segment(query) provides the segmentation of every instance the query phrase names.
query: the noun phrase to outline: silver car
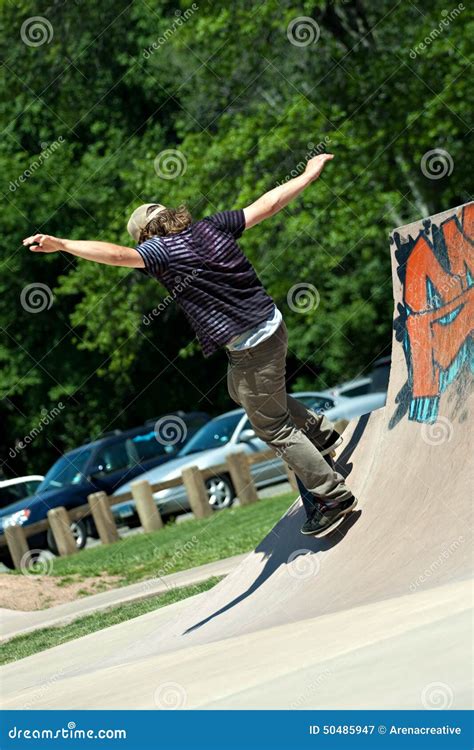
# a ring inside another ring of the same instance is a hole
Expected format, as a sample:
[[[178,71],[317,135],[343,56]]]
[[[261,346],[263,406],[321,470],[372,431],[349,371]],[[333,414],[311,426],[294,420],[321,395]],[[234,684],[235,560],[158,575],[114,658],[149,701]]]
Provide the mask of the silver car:
[[[348,422],[383,407],[386,401],[386,393],[370,393],[365,395],[350,397],[329,391],[313,392],[314,391],[294,393],[292,395],[302,401],[309,408],[318,412],[324,412],[329,419],[334,423],[343,420]]]
[[[196,466],[200,469],[207,469],[215,465],[225,463],[229,454],[238,451],[253,454],[267,450],[268,446],[256,435],[244,410],[239,408],[220,415],[202,426],[181,450],[176,458],[141,475],[121,486],[114,492],[114,498],[131,491],[131,481],[146,480],[152,485],[179,477],[185,468]],[[291,394],[315,411],[324,411],[331,420],[348,419],[367,413],[371,410],[372,399],[363,397],[350,399],[311,391]],[[171,517],[190,509],[188,497],[183,484],[169,489],[154,492],[154,498],[163,518]],[[229,473],[209,478],[205,481],[211,506],[216,510],[230,507],[234,501],[235,493]],[[285,481],[287,476],[284,464],[277,456],[250,466],[251,475],[257,488]],[[117,523],[135,525],[138,519],[133,499],[111,506]]]
[[[256,436],[243,409],[239,408],[223,414],[213,419],[201,428],[188,442],[175,459],[162,466],[151,470],[133,479],[146,480],[153,484],[179,477],[184,469],[194,465],[203,470],[225,462],[229,454],[241,450],[249,454],[267,450],[268,446]],[[187,493],[183,485],[155,492],[154,498],[163,517],[173,516],[190,509]],[[235,492],[228,474],[208,478],[205,483],[208,491],[210,504],[217,510],[231,506],[235,497]],[[287,477],[282,461],[276,457],[251,467],[251,474],[258,487],[282,481]],[[129,500],[111,507],[117,522],[133,520],[136,515],[134,500]],[[116,490],[114,497],[130,491],[132,482],[128,482]]]

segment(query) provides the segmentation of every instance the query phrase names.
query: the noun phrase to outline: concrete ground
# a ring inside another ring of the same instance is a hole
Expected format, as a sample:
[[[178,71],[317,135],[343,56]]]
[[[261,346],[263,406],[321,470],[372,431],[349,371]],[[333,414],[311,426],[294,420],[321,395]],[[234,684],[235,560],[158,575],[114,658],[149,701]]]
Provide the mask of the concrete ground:
[[[312,709],[434,708],[439,707],[465,709],[470,707],[471,667],[464,648],[471,635],[472,621],[468,611],[471,588],[469,583],[464,582],[391,599],[312,618],[164,653],[158,653],[159,634],[173,628],[191,600],[187,600],[8,665],[2,669],[3,704],[6,709],[121,709],[194,708]],[[206,594],[193,597],[195,606]]]
[[[119,605],[145,599],[178,588],[202,582],[214,576],[219,577],[227,575],[241,562],[246,555],[242,554],[158,578],[143,581],[133,584],[82,598],[42,610],[30,611],[20,611],[4,609],[0,609],[0,641],[46,627],[64,625],[80,617],[94,612],[106,610]]]

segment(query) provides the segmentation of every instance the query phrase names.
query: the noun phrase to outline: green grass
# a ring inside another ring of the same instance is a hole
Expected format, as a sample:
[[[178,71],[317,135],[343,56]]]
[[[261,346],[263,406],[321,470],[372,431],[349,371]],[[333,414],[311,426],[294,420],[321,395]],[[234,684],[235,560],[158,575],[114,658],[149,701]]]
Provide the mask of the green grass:
[[[161,531],[130,536],[110,545],[99,545],[68,557],[54,559],[51,575],[63,578],[73,576],[76,582],[103,575],[120,576],[116,585],[121,586],[145,579],[166,575],[242,553],[251,551],[269,531],[296,498],[296,493],[292,492],[262,500],[252,505],[227,509],[214,514],[209,518],[198,520],[194,519],[177,524],[169,524]]]
[[[221,578],[215,577],[195,585],[175,589],[165,593],[151,597],[147,599],[120,605],[112,609],[98,612],[80,618],[65,626],[44,628],[36,631],[15,637],[0,646],[0,664],[3,665],[26,657],[69,641],[139,616],[194,595],[208,590],[217,584]]]

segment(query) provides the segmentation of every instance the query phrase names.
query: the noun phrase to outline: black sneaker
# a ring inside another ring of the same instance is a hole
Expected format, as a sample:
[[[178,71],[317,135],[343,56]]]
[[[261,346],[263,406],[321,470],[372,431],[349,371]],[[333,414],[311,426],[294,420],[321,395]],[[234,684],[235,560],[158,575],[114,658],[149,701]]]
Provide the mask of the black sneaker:
[[[334,472],[335,469],[335,464],[331,454],[329,453],[327,453],[323,455],[323,458],[325,461]]]
[[[301,529],[301,534],[316,536],[323,536],[335,526],[345,516],[357,507],[357,500],[353,495],[349,498],[339,503],[337,506],[329,508],[320,504],[316,509],[313,514],[303,525]]]

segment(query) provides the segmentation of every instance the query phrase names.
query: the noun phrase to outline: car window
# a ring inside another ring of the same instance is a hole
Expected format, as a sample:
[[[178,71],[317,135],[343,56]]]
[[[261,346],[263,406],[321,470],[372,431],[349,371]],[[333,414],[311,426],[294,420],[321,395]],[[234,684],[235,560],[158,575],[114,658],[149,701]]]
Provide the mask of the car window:
[[[210,420],[206,415],[202,414],[203,415],[198,414],[194,415],[186,415],[184,419],[186,426],[186,434],[183,441],[189,440],[197,431],[199,429]]]
[[[207,422],[188,442],[183,449],[179,452],[179,456],[183,456],[210,449],[220,447],[229,442],[242,416],[242,412],[237,414],[220,417]]]
[[[94,473],[101,474],[110,474],[119,470],[128,468],[134,465],[138,462],[138,456],[132,438],[128,439],[112,442],[100,448],[97,452],[94,462],[98,470]]]
[[[151,429],[151,431],[143,434],[137,435],[131,438],[133,444],[137,455],[138,461],[144,461],[171,454],[176,453],[176,448],[174,445],[164,444],[158,441],[155,431]]]
[[[354,397],[367,394],[371,391],[371,382],[368,382],[361,385],[351,387],[349,386],[346,388],[341,389],[341,395],[348,397]]]
[[[27,488],[26,483],[22,482],[0,488],[0,507],[3,508],[11,504],[26,498],[30,493]]]
[[[24,483],[23,488],[24,486],[25,497],[31,495],[35,494],[38,488],[41,483],[41,480],[29,480]]]
[[[59,459],[46,474],[38,489],[41,491],[55,489],[80,483],[85,478],[83,473],[92,453],[91,448],[84,448],[67,454]]]
[[[0,507],[3,508],[13,503],[24,499],[35,493],[42,480],[29,480],[27,481],[23,481],[0,488]]]

